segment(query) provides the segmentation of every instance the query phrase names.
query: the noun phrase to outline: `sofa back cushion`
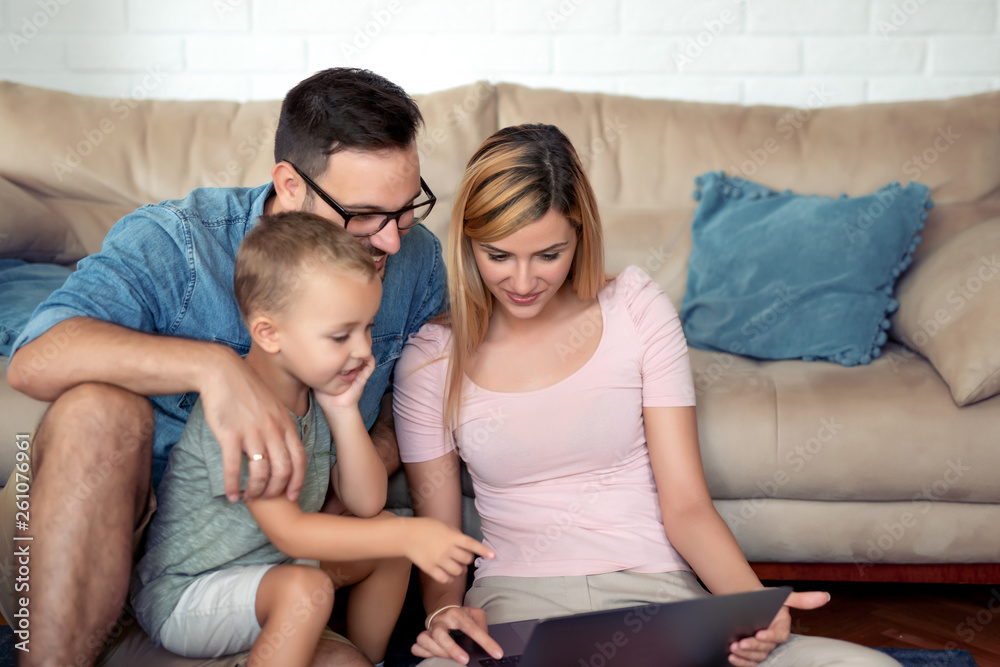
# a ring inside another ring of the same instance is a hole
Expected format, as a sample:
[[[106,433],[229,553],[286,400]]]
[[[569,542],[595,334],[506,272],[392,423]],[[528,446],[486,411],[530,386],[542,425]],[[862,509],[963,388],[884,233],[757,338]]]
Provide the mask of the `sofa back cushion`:
[[[674,298],[683,294],[690,219],[695,207],[693,177],[712,169],[753,179],[773,188],[813,194],[864,194],[894,180],[918,180],[930,186],[935,202],[917,257],[933,249],[954,232],[1000,214],[1000,91],[950,100],[819,108],[749,107],[534,89],[516,85],[479,83],[416,97],[427,121],[418,141],[424,175],[440,201],[427,225],[444,240],[455,194],[465,163],[484,138],[501,126],[542,121],[560,126],[577,147],[594,184],[608,228],[607,241],[611,270],[632,262],[649,269]],[[186,195],[192,188],[215,185],[257,185],[267,181],[273,161],[273,134],[281,102],[169,101],[89,97],[0,81],[0,128],[6,129],[6,150],[0,152],[0,176],[41,202],[67,225],[66,247],[53,250],[59,261],[67,263],[98,250],[105,233],[122,215],[143,204]],[[816,90],[811,99],[835,101],[835,91]]]
[[[22,258],[68,263],[99,250],[105,234],[120,217],[142,205],[184,196],[195,188],[207,186],[255,186],[268,181],[274,161],[273,144],[281,100],[245,102],[114,99],[79,95],[0,81],[0,128],[7,129],[5,150],[0,153],[0,177],[12,181],[12,188],[0,189],[4,202],[15,197],[26,224],[17,230],[17,247],[25,249]],[[425,177],[440,201],[429,223],[445,234],[455,189],[465,164],[479,143],[495,129],[495,90],[490,84],[482,83],[416,97],[427,122],[418,140]]]
[[[652,219],[659,212],[686,212],[686,216],[665,215],[664,222],[689,225],[696,203],[692,196],[695,175],[721,169],[728,175],[748,178],[778,190],[788,189],[804,194],[860,196],[874,191],[889,182],[917,180],[929,186],[937,206],[930,214],[918,258],[960,229],[1000,215],[1000,91],[949,100],[908,102],[821,108],[795,108],[698,103],[550,90],[535,90],[512,84],[497,84],[499,127],[530,122],[557,124],[573,142],[586,165],[602,207],[620,219],[630,210]],[[607,237],[609,250],[635,240],[611,231]],[[835,91],[815,90],[811,100],[836,102]],[[660,231],[664,237],[684,237],[684,229]],[[669,261],[686,263],[687,256],[676,252]],[[677,287],[663,286],[672,296]]]

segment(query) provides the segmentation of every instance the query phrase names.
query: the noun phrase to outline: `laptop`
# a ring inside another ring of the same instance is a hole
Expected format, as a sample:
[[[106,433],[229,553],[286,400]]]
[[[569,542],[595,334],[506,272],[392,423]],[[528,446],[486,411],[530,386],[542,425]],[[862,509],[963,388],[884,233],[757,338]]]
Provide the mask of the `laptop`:
[[[552,618],[489,625],[489,633],[504,649],[504,658],[498,660],[491,657],[463,633],[454,630],[453,637],[470,656],[469,667],[496,667],[508,665],[523,667],[718,667],[728,665],[729,644],[768,627],[792,589],[785,586],[729,595],[718,595],[664,604],[652,604]]]

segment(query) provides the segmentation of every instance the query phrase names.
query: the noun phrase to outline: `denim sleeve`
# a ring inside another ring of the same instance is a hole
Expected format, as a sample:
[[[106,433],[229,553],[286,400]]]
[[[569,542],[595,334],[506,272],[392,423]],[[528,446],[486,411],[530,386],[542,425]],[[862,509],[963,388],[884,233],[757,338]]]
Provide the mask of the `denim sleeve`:
[[[141,331],[170,333],[183,316],[184,308],[193,288],[192,271],[193,254],[190,232],[176,215],[163,207],[145,206],[121,219],[107,234],[100,252],[81,261],[62,287],[51,294],[35,311],[12,347],[12,355],[22,346],[34,340],[60,322],[76,317],[93,318]]]

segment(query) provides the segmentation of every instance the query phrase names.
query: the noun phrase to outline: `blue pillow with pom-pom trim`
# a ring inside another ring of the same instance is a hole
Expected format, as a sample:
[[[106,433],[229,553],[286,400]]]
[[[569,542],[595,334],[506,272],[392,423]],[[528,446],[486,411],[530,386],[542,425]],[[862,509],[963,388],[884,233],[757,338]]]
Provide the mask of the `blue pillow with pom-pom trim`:
[[[890,316],[899,306],[892,293],[897,279],[910,263],[932,203],[928,186],[913,182],[904,187],[896,181],[867,196],[837,198],[780,192],[744,179],[725,176],[723,172],[709,172],[695,179],[698,204],[692,224],[692,249],[680,318],[688,343],[695,347],[769,360],[798,358],[831,361],[848,366],[871,363],[886,342]]]

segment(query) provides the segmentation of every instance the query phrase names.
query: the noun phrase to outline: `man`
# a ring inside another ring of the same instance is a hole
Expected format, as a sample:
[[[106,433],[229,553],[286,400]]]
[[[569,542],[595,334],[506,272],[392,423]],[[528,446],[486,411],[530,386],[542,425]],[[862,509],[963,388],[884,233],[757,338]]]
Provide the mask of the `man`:
[[[13,387],[37,399],[53,402],[32,441],[32,509],[31,651],[20,655],[22,665],[90,665],[98,658],[105,635],[124,635],[101,654],[100,664],[239,664],[245,655],[209,662],[183,660],[153,647],[129,616],[118,617],[126,597],[133,554],[156,503],[153,493],[195,400],[200,394],[208,424],[221,443],[227,495],[234,502],[239,499],[238,474],[243,453],[252,460],[246,497],[298,496],[304,477],[305,457],[294,423],[275,396],[240,358],[251,345],[232,294],[234,259],[239,243],[260,215],[292,210],[311,211],[346,227],[372,255],[383,283],[383,296],[372,334],[376,366],[358,406],[389,474],[399,466],[391,415],[390,374],[406,338],[445,306],[444,271],[436,238],[419,224],[435,200],[421,179],[415,140],[422,118],[414,102],[400,88],[369,71],[333,68],[316,74],[294,87],[284,99],[276,135],[272,183],[255,188],[203,188],[182,199],[141,208],[116,223],[99,254],[81,261],[78,270],[37,311],[14,346],[7,377]],[[324,639],[317,651],[314,665],[369,665],[350,644]],[[56,335],[70,341],[56,362],[37,373],[29,363]]]

